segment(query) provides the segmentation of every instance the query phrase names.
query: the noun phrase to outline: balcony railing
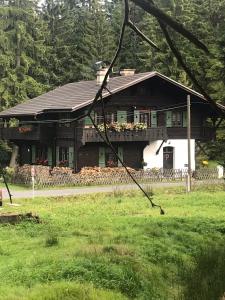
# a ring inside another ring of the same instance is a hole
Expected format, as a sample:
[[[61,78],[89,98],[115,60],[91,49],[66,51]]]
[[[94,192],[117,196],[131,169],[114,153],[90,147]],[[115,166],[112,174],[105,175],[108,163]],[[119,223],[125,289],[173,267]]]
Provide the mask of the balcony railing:
[[[27,126],[23,126],[21,127],[1,128],[0,129],[0,139],[12,141],[32,140],[34,141],[41,140],[47,140],[51,139],[53,132],[53,127],[47,128],[43,126],[31,126],[25,127]]]
[[[210,127],[194,127],[194,125],[191,129],[191,138],[194,139],[205,141],[209,141],[215,139],[216,135],[216,131],[214,128]],[[168,138],[173,139],[186,139],[187,137],[187,128],[173,127],[171,128],[167,128],[167,130]]]
[[[118,132],[116,131],[108,131],[108,136],[111,142],[130,142],[143,141],[147,141],[162,140],[167,139],[167,131],[165,127],[160,127],[156,128],[149,128],[141,130],[136,131],[134,130],[126,130]],[[83,129],[83,135],[82,140],[83,144],[90,142],[103,142],[103,140],[98,133],[94,128],[87,128]]]

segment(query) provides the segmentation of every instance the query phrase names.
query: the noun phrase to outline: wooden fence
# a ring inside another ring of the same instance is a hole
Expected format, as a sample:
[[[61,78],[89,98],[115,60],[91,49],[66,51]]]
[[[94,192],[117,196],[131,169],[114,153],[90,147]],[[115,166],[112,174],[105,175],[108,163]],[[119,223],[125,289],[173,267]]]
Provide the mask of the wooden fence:
[[[35,185],[37,188],[41,188],[57,186],[80,186],[103,185],[111,185],[128,184],[132,183],[132,180],[128,174],[124,171],[125,172],[107,173],[96,172],[92,174],[85,174],[79,173],[75,174],[71,173],[64,173],[50,174],[50,172],[48,176],[40,176],[36,173],[35,180]],[[185,182],[187,175],[187,169],[150,169],[146,170],[132,171],[132,175],[138,182],[147,184],[165,182]],[[192,180],[193,184],[200,184],[205,182],[209,184],[220,183],[224,182],[223,178],[218,179],[218,172],[216,168],[212,169],[204,168],[192,172]],[[27,185],[31,184],[31,175],[21,176],[17,176],[13,179],[13,183],[25,184]]]

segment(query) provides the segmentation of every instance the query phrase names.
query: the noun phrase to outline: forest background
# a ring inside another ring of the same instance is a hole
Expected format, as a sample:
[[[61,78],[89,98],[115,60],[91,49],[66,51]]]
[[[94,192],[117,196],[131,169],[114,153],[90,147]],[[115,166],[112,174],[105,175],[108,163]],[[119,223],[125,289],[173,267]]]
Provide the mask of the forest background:
[[[93,64],[98,61],[111,61],[117,46],[123,14],[123,0],[45,0],[41,2],[33,0],[0,0],[0,111],[41,94],[56,87],[71,82],[82,80],[94,79],[96,71]],[[215,101],[225,104],[225,0],[156,0],[155,3],[168,14],[178,20],[206,44],[210,51],[211,55],[207,56],[175,32],[171,32],[173,38],[189,66],[205,89]],[[128,28],[126,32],[121,54],[114,69],[115,73],[121,68],[134,68],[137,72],[158,71],[190,87],[195,88],[179,65],[171,52],[155,19],[131,3],[131,17],[133,22],[152,40],[160,47],[161,51],[153,49]],[[218,141],[207,146],[208,158],[216,160],[225,166],[225,130],[221,128],[218,132]],[[0,142],[0,154],[2,158],[9,149],[5,143]]]

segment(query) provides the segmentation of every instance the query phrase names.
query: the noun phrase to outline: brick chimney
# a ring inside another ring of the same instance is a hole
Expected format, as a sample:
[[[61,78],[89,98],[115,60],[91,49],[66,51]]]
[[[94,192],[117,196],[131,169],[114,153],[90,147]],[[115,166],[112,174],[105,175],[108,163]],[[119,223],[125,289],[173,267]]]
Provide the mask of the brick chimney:
[[[121,69],[120,71],[120,75],[123,76],[130,76],[135,74],[135,69]]]
[[[101,85],[108,70],[108,68],[103,68],[97,71],[97,85]],[[109,76],[107,79],[107,83],[109,80]]]

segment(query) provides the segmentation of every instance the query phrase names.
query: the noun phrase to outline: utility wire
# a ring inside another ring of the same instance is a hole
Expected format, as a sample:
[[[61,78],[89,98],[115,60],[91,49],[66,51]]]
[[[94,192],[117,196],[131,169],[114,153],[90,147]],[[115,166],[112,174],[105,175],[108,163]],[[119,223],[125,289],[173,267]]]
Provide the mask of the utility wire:
[[[87,114],[83,114],[83,115],[76,118],[69,119],[52,119],[46,120],[26,121],[19,121],[19,125],[39,124],[62,124],[71,123],[77,121],[83,121],[81,120],[85,117],[82,116],[88,116]],[[175,109],[184,108],[188,106],[184,103],[185,104],[180,103],[182,104],[178,106],[172,106],[160,109],[152,109],[148,111],[147,109],[139,109],[140,112],[147,113],[151,114],[152,111],[157,112],[159,112],[170,111]],[[129,116],[134,116],[134,112],[126,113],[120,113],[121,116],[126,116],[131,117]],[[4,125],[5,124],[10,124],[10,121],[0,121],[0,124]],[[103,117],[103,115],[96,114],[98,115],[94,117],[101,120]],[[110,112],[106,113],[106,117],[110,117],[112,113],[114,113],[116,116],[116,112],[109,113]],[[207,104],[208,103],[196,102],[192,104]],[[95,113],[97,113],[96,110]]]

